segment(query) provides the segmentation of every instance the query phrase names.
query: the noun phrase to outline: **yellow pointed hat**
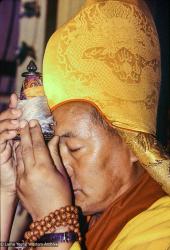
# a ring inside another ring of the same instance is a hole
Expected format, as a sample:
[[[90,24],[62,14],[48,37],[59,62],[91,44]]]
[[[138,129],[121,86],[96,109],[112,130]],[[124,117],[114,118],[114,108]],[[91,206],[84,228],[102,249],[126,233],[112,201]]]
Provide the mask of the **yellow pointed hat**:
[[[43,73],[45,92],[52,110],[56,105],[68,101],[77,99],[91,102],[96,105],[113,126],[117,127],[120,134],[132,148],[141,163],[153,177],[156,180],[160,183],[165,191],[170,194],[170,159],[160,149],[154,137],[156,128],[156,117],[160,83],[160,50],[157,32],[152,18],[148,9],[141,1],[133,0],[125,0],[121,1],[109,0],[88,0],[77,15],[53,34],[48,43],[46,48],[43,65]]]

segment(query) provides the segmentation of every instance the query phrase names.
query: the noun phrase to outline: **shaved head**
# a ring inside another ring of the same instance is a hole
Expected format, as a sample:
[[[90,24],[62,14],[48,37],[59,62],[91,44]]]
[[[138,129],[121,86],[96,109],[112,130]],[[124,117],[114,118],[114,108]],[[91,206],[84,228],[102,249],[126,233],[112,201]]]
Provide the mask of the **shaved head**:
[[[92,123],[97,126],[100,126],[105,129],[108,133],[113,135],[117,134],[117,132],[111,125],[101,112],[96,106],[91,103],[84,101],[70,101],[63,104],[62,105],[63,108],[69,110],[70,113],[72,113],[72,115],[76,115],[80,114],[81,115],[83,114],[89,117]],[[55,111],[56,110],[52,111],[55,112]]]

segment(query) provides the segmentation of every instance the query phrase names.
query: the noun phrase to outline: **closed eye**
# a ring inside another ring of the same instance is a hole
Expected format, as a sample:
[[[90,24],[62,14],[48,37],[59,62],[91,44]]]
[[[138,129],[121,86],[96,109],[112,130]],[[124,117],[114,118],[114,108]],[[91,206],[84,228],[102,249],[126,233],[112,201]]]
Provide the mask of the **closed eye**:
[[[71,148],[73,149],[69,148],[70,152],[76,152],[80,150],[82,148],[81,147],[77,148]]]

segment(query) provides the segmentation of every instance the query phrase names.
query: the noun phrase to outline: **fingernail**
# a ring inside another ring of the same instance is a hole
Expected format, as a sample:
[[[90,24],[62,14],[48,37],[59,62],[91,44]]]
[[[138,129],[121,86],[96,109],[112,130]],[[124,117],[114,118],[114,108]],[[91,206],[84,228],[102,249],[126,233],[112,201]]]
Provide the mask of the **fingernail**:
[[[16,141],[14,144],[15,147],[17,148],[20,143],[19,141]]]
[[[20,114],[20,110],[14,109],[13,108],[11,112],[15,115],[19,115]]]
[[[23,120],[20,122],[20,128],[24,128],[27,124],[27,121]]]
[[[38,123],[37,122],[36,120],[31,120],[29,123],[29,125],[31,128],[36,127]]]

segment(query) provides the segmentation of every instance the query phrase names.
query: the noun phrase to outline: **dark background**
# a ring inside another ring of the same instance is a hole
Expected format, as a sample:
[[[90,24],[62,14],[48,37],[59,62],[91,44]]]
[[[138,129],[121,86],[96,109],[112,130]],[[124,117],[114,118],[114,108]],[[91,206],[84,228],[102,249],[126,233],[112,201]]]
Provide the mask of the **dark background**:
[[[156,24],[157,29],[159,36],[161,48],[161,55],[162,77],[161,84],[160,97],[158,110],[157,125],[157,135],[158,139],[163,145],[167,145],[168,141],[169,138],[170,141],[170,25],[169,27],[170,21],[170,1],[166,0],[146,0],[146,2],[150,8]]]

